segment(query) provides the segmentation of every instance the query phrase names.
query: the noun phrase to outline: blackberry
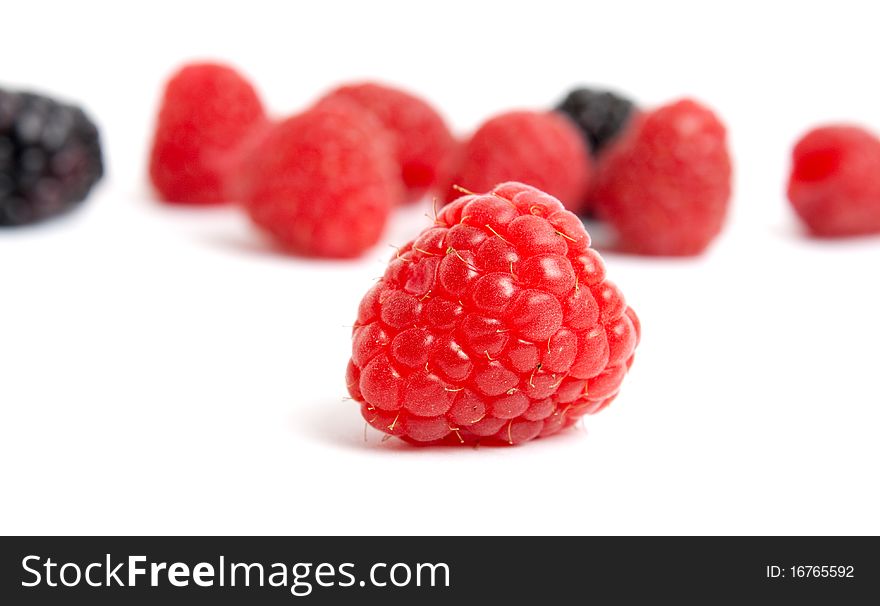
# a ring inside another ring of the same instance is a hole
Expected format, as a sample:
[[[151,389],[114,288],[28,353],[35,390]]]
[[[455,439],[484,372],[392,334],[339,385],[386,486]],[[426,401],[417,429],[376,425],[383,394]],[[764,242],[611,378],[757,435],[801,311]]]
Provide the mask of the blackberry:
[[[594,156],[598,154],[606,145],[620,133],[633,113],[634,105],[631,101],[612,92],[583,88],[578,88],[571,91],[556,109],[573,119],[580,129],[587,140]]]
[[[96,126],[79,108],[61,103],[47,97],[30,93],[15,93],[0,89],[0,227],[33,224],[60,214],[72,208],[85,199],[92,187],[103,176],[103,165],[99,136]]]

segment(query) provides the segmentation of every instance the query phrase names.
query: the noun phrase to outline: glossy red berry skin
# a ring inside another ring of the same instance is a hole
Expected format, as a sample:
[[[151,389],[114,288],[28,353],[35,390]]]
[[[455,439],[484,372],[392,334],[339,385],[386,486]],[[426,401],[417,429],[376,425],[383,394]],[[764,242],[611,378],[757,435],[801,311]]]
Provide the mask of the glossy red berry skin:
[[[149,174],[152,182],[163,201],[180,204],[215,204],[229,201],[232,197],[229,185],[241,159],[241,153],[251,138],[267,128],[269,121],[255,89],[243,76],[228,66],[210,63],[198,63],[184,66],[166,84],[160,108],[150,154]]]
[[[284,250],[304,256],[339,258],[355,257],[377,243],[384,229],[391,210],[400,198],[401,188],[386,132],[371,117],[356,106],[341,101],[321,104],[272,127],[244,163],[238,185],[241,192],[243,205],[253,222],[268,234]]]
[[[630,253],[663,256],[692,256],[703,252],[721,231],[727,214],[731,193],[731,162],[724,125],[711,110],[693,100],[682,100],[637,116],[625,133],[610,146],[600,162],[598,183],[591,195],[598,216],[611,224],[618,237],[618,247]]]
[[[817,128],[804,136],[797,144],[793,152],[791,173],[788,186],[788,197],[794,209],[813,235],[824,237],[854,236],[880,233],[880,139],[860,127],[839,125]]]
[[[501,184],[485,195],[465,195],[442,209],[433,225],[399,250],[383,276],[361,301],[353,334],[352,356],[346,374],[348,389],[368,423],[383,432],[415,443],[488,444],[510,445],[553,434],[608,405],[618,393],[641,333],[638,320],[615,285],[605,279],[605,268],[580,220],[551,196],[529,186],[513,182]]]
[[[400,89],[372,82],[364,82],[339,87],[325,96],[324,100],[343,100],[357,105],[372,115],[388,132],[391,138],[395,157],[406,192],[406,199],[410,201],[417,200],[436,184],[439,172],[456,145],[453,135],[439,112],[424,100]]]
[[[442,183],[440,194],[445,201],[452,201],[461,194],[454,185],[473,191],[487,191],[498,183],[512,180],[528,183],[557,198],[572,212],[579,212],[583,209],[592,176],[592,160],[587,143],[576,125],[567,117],[557,112],[511,111],[489,119],[462,145],[453,157]]]

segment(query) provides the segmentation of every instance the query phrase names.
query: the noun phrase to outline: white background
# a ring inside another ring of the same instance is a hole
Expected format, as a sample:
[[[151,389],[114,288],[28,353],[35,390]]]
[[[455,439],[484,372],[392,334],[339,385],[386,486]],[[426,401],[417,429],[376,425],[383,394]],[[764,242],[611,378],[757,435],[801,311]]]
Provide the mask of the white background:
[[[849,120],[880,128],[878,9],[871,3],[716,3],[548,2],[169,3],[17,2],[5,6],[0,44],[0,84],[35,88],[83,102],[103,127],[109,175],[83,211],[42,227],[0,234],[0,533],[879,533],[880,395],[878,372],[880,238],[833,242],[814,242],[802,235],[783,197],[790,147],[801,132],[822,121]],[[401,244],[426,223],[424,206],[398,212],[383,242],[358,262],[309,262],[274,254],[235,209],[178,210],[154,202],[145,178],[145,155],[162,82],[181,62],[202,56],[231,60],[252,77],[277,115],[298,110],[334,83],[357,77],[374,77],[411,88],[437,103],[461,134],[504,108],[547,106],[576,83],[611,84],[649,106],[691,94],[716,108],[729,125],[736,167],[736,193],[728,228],[707,255],[693,260],[660,260],[606,255],[609,272],[643,319],[644,339],[618,402],[573,432],[513,449],[416,449],[367,435],[355,404],[343,401],[350,326],[360,297],[382,271],[392,243]]]

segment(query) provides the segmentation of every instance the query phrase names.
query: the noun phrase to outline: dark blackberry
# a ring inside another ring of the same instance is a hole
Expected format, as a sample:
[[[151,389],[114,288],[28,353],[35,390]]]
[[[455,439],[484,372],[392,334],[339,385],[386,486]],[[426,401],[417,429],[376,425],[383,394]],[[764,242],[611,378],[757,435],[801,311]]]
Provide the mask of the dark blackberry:
[[[0,227],[32,224],[63,213],[85,199],[92,187],[103,176],[103,165],[99,136],[96,126],[79,108],[60,103],[44,96],[28,93],[14,93],[0,89]]]
[[[629,100],[611,92],[584,88],[578,88],[571,91],[565,99],[557,106],[557,110],[567,115],[575,121],[587,140],[594,156],[598,154],[608,143],[620,133],[628,121],[634,109],[634,104]]]

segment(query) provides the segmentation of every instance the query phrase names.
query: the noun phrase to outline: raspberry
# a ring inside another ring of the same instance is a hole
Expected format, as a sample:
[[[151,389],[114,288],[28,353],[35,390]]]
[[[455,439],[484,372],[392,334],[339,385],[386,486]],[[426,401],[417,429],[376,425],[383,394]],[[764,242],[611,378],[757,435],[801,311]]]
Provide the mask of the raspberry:
[[[83,201],[103,174],[103,165],[101,147],[96,126],[79,108],[61,103],[47,97],[30,93],[16,93],[0,90],[0,226],[16,226],[36,223],[68,211]]]
[[[442,209],[435,223],[399,251],[378,283],[368,291],[360,304],[346,376],[349,393],[359,403],[366,422],[381,431],[415,443],[475,443],[514,444],[552,434],[575,423],[583,415],[601,410],[616,397],[640,335],[639,322],[615,285],[605,279],[605,268],[580,220],[553,197],[525,184],[503,183],[484,195],[465,195]]]
[[[161,104],[151,152],[149,172],[153,183],[164,201],[173,203],[196,204],[214,204],[228,201],[231,197],[227,180],[235,172],[240,159],[240,153],[251,137],[267,128],[268,120],[261,102],[255,90],[247,80],[230,67],[208,63],[186,65],[168,81]]]
[[[569,117],[576,123],[587,140],[592,152],[596,155],[621,133],[629,121],[634,111],[634,106],[631,101],[610,91],[601,91],[588,88],[578,88],[571,91],[556,109]]]
[[[324,99],[342,99],[357,104],[377,118],[392,136],[402,181],[406,188],[407,199],[415,200],[424,195],[436,182],[438,171],[454,148],[455,140],[441,115],[425,101],[401,90],[373,83],[360,83],[341,87],[329,93]]]
[[[880,232],[880,140],[871,133],[855,126],[828,126],[812,130],[798,142],[793,153],[793,165],[788,187],[788,196],[796,212],[814,235],[825,237],[860,235]]]
[[[270,234],[283,247],[294,253],[323,257],[353,257],[377,242],[383,230],[392,207],[401,195],[390,142],[383,128],[361,109],[349,103],[334,102],[321,104],[274,126],[243,164],[243,173],[240,184],[244,206],[254,223]]]
[[[455,166],[442,194],[448,202],[460,194],[451,186],[457,186],[476,191],[485,191],[500,182],[515,180],[529,183],[561,200],[570,211],[577,212],[582,208],[591,176],[591,161],[588,148],[577,128],[569,119],[555,112],[514,111],[496,116],[483,124],[463,146],[455,162]]]
[[[634,253],[652,255],[695,255],[703,251],[721,230],[728,206],[731,190],[731,162],[727,148],[725,127],[712,111],[691,100],[683,100],[637,117],[624,135],[607,150],[599,167],[599,181],[593,196],[597,214],[608,221],[617,233],[620,247]]]

